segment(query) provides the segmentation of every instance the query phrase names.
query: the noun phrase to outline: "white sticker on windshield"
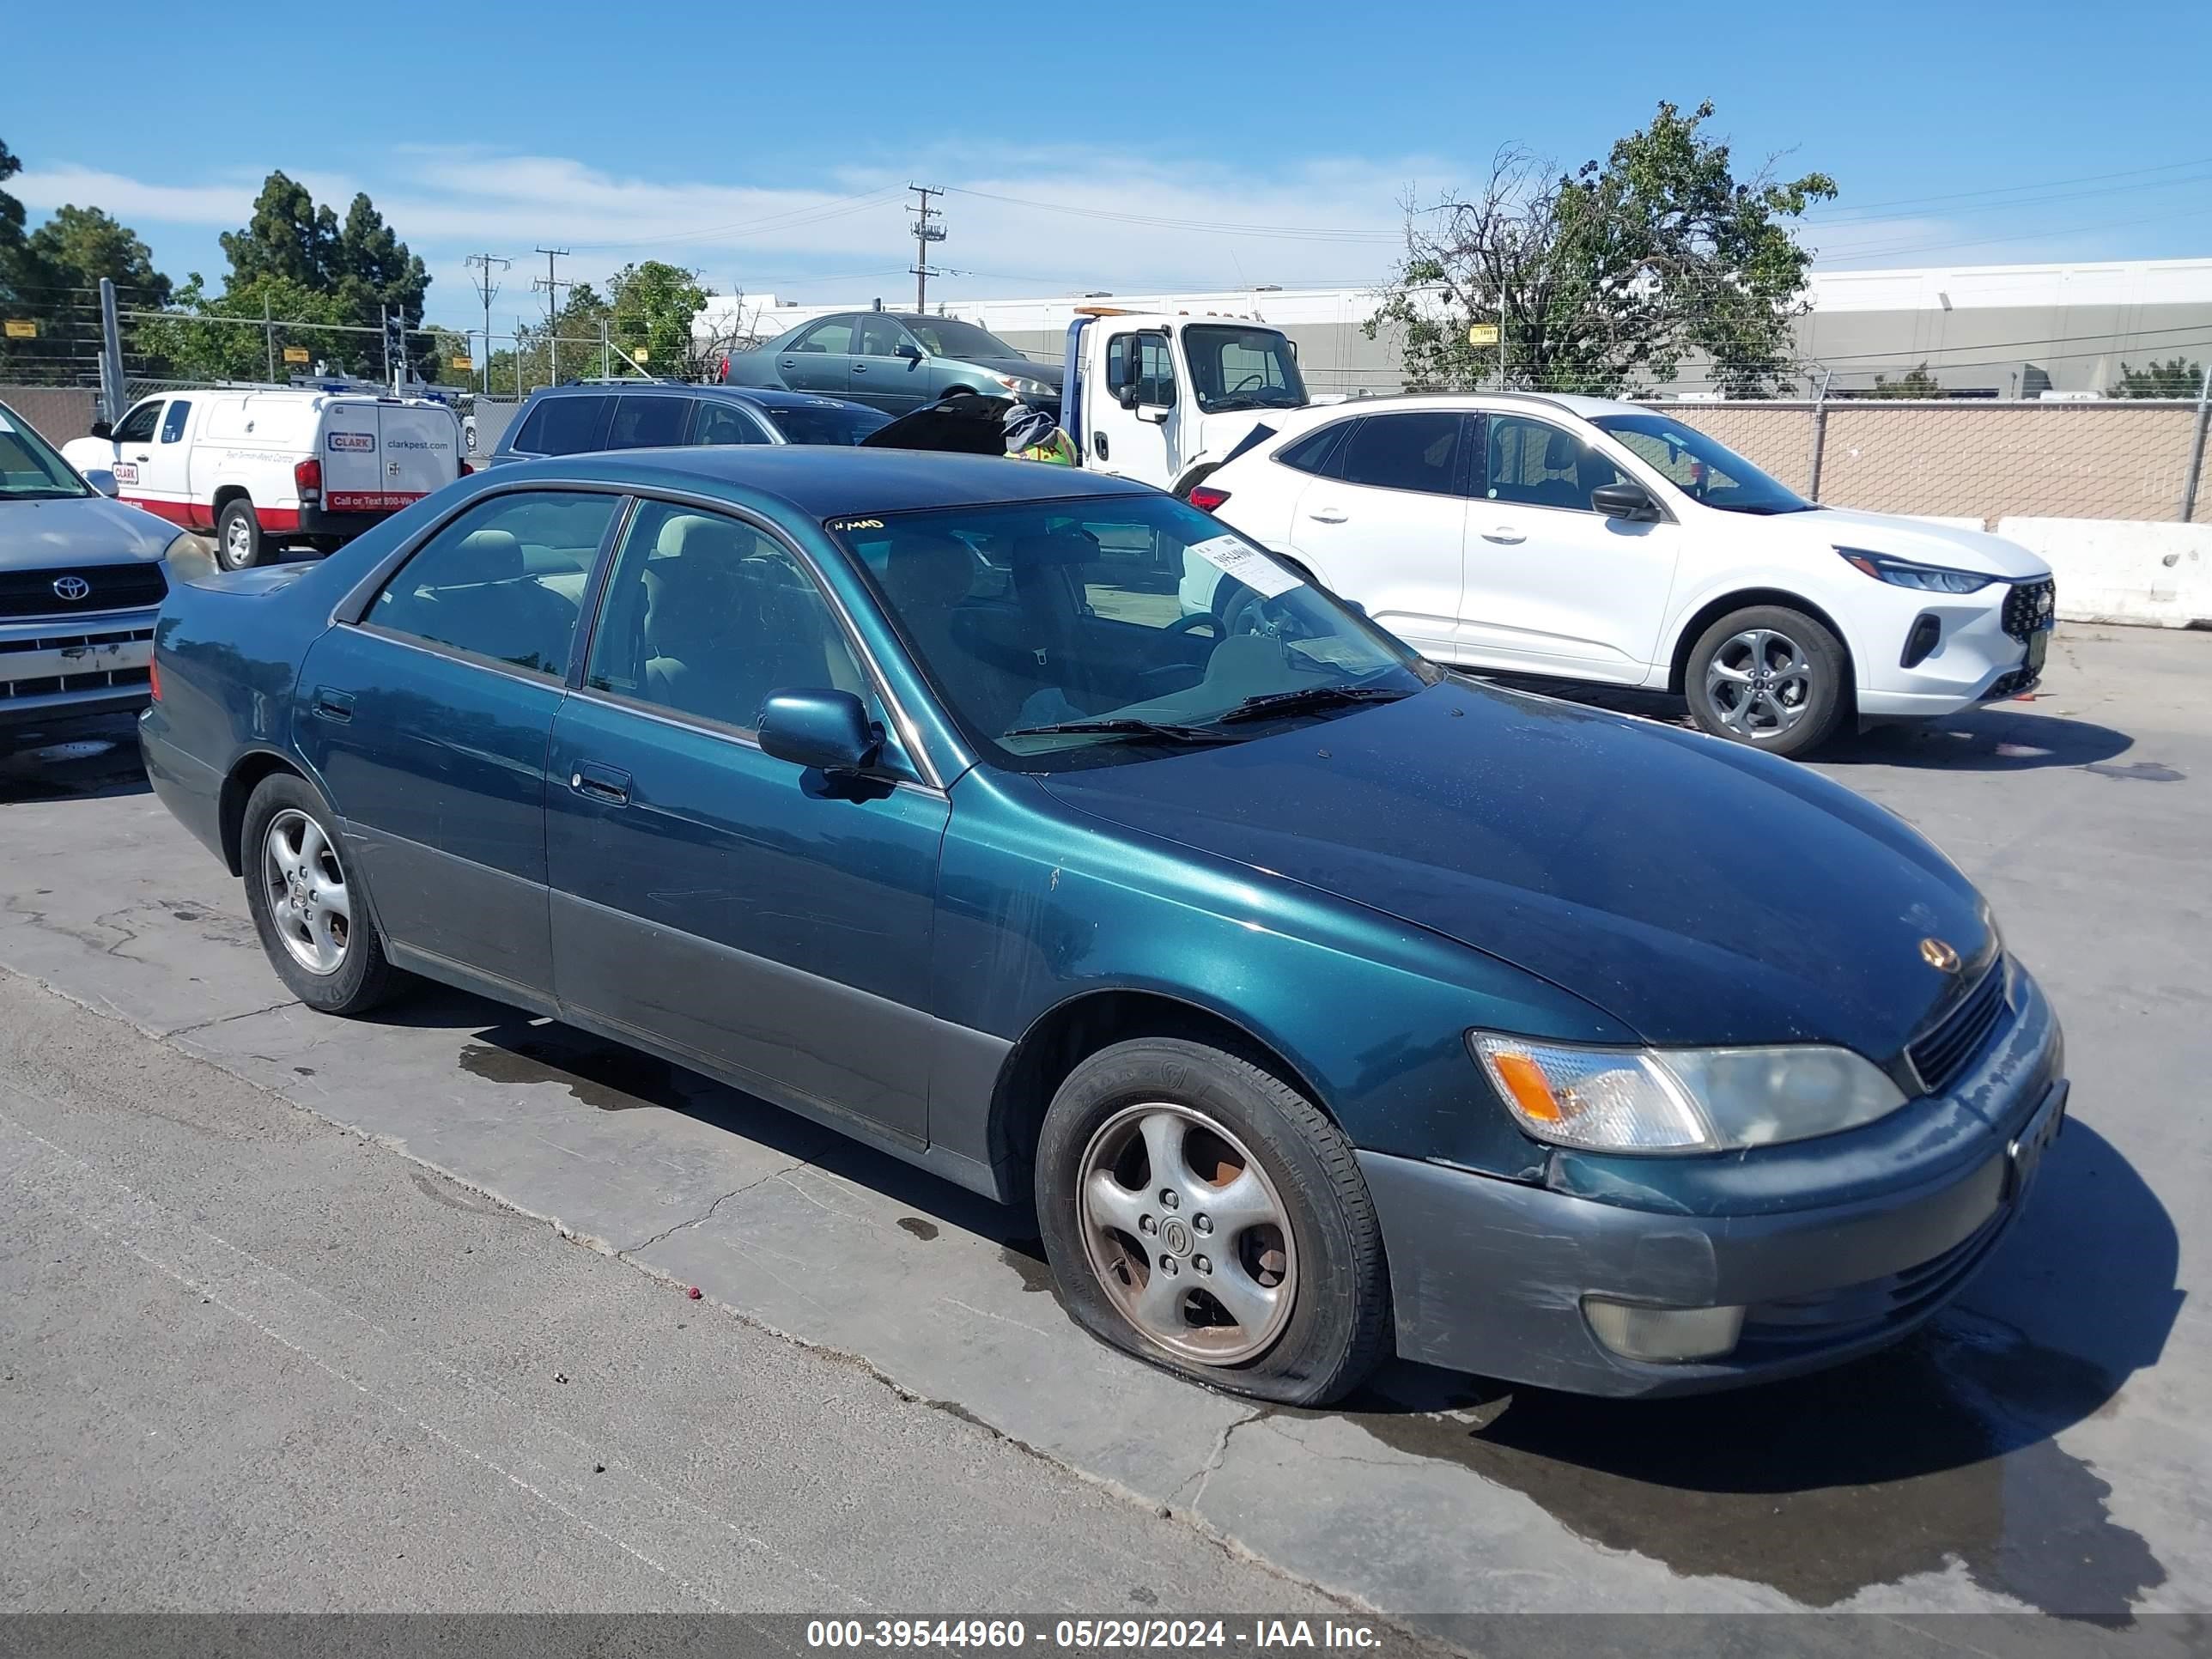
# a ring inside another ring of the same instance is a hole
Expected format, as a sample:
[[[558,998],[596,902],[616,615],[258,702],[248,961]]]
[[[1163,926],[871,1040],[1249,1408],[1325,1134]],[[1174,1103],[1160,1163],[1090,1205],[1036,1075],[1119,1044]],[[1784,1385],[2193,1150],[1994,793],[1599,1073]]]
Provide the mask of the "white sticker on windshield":
[[[1304,585],[1299,578],[1264,553],[1234,537],[1224,535],[1194,544],[1189,550],[1264,597],[1271,599]]]
[[[12,434],[14,429],[3,413],[0,413],[0,433]]]

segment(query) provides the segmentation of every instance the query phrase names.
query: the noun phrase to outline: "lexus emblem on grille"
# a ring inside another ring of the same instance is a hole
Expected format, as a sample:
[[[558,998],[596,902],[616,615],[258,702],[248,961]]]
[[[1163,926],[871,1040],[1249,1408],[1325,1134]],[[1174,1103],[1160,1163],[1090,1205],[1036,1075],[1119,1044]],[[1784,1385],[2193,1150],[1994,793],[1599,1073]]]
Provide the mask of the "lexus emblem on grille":
[[[73,603],[82,601],[90,594],[90,585],[84,578],[71,574],[56,579],[52,585],[53,592],[63,600]]]
[[[1954,947],[1940,939],[1927,937],[1920,942],[1919,950],[1923,960],[1933,969],[1948,974],[1959,972],[1962,961]]]

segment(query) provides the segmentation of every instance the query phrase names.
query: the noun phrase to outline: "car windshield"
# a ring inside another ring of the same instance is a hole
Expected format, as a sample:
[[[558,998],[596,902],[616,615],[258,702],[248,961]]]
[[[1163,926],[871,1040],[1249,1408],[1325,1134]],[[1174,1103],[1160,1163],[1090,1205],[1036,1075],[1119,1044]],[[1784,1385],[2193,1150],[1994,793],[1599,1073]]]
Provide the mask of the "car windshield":
[[[1196,399],[1203,411],[1214,412],[1237,409],[1304,407],[1310,398],[1286,338],[1270,329],[1198,324],[1182,330],[1182,339]]]
[[[19,417],[0,407],[0,499],[25,500],[79,498],[93,493],[62,457]]]
[[[1717,509],[1759,516],[1818,510],[1817,507],[1703,432],[1663,415],[1638,413],[1595,416],[1593,423],[1621,443],[1695,501]]]
[[[1025,355],[978,325],[951,319],[908,318],[901,320],[932,355],[957,359],[1020,359]]]
[[[890,422],[888,416],[860,405],[809,404],[763,407],[762,411],[791,444],[853,446]]]
[[[871,574],[901,635],[966,734],[1006,766],[1031,772],[1151,760],[1177,748],[1243,741],[1281,730],[1287,720],[1324,719],[1419,690],[1439,672],[1206,514],[1170,497],[1148,494],[977,506],[830,521],[830,526]]]

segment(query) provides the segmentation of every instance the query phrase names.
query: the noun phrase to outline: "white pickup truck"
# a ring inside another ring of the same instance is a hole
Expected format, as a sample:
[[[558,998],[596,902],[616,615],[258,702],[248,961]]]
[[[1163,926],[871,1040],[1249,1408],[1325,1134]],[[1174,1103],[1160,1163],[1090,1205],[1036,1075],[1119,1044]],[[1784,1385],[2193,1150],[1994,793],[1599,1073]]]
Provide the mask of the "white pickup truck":
[[[304,388],[216,387],[170,392],[143,399],[115,423],[64,446],[64,455],[100,489],[185,529],[213,532],[222,566],[239,569],[263,562],[286,544],[328,550],[457,477],[464,466],[460,429],[451,407],[429,399]]]
[[[1270,412],[1306,407],[1310,402],[1291,343],[1282,331],[1255,320],[1227,316],[1132,313],[1103,307],[1081,307],[1067,331],[1060,420],[1085,469],[1127,477],[1183,495],[1231,454]]]

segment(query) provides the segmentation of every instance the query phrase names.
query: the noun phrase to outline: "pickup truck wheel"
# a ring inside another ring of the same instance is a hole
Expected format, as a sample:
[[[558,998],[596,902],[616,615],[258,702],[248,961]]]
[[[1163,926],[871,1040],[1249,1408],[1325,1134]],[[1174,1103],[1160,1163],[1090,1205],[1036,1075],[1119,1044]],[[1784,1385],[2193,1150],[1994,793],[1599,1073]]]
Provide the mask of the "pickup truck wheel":
[[[244,815],[241,847],[248,905],[265,952],[287,988],[303,1003],[321,1012],[348,1017],[368,1012],[405,984],[409,977],[389,964],[362,886],[350,878],[334,826],[334,817],[303,779],[280,772],[264,780],[249,799]]]
[[[238,496],[226,504],[218,517],[216,529],[217,560],[226,570],[242,570],[265,562],[265,544],[251,500]]]
[[[1386,1352],[1390,1297],[1378,1222],[1349,1141],[1312,1102],[1250,1060],[1191,1041],[1146,1037],[1114,1045],[1083,1060],[1057,1091],[1043,1124],[1036,1164],[1036,1198],[1045,1249],[1065,1304],[1078,1322],[1105,1342],[1209,1387],[1291,1405],[1324,1405],[1355,1388]]]
[[[1720,617],[1699,637],[1686,665],[1684,689],[1692,718],[1709,733],[1789,757],[1809,753],[1832,736],[1850,705],[1849,654],[1832,632],[1812,617],[1788,606],[1754,605]]]

